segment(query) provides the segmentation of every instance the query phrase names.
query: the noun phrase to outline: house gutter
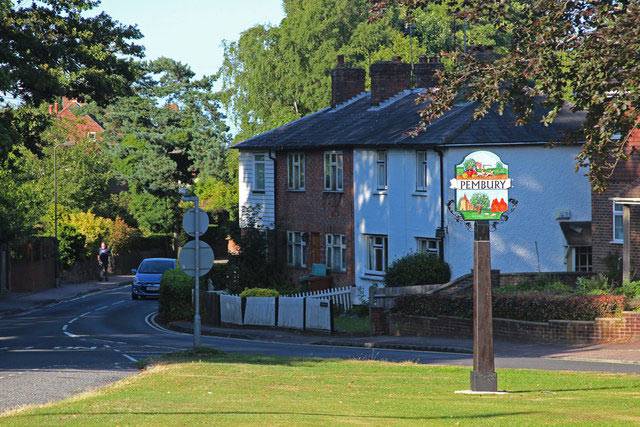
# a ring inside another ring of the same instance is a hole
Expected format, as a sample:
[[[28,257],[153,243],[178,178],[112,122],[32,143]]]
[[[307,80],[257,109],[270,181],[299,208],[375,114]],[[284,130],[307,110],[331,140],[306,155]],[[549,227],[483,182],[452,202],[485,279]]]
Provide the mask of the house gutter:
[[[436,234],[440,241],[440,246],[439,251],[440,259],[444,261],[445,257],[445,246],[444,242],[445,234],[445,205],[444,172],[444,151],[438,147],[434,147],[434,151],[438,154],[439,158],[440,186],[440,225],[439,230],[437,230]]]

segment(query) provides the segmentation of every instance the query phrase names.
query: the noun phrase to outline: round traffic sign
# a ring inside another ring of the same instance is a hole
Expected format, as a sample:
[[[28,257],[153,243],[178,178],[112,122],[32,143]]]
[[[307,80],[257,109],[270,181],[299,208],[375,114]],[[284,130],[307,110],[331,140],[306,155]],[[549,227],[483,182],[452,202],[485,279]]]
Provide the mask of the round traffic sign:
[[[196,214],[198,217],[198,231],[200,235],[204,234],[207,230],[209,223],[209,217],[207,213],[201,209],[197,208],[191,208],[186,211],[183,217],[183,228],[186,233],[191,236],[195,236],[196,230]]]
[[[214,255],[212,248],[205,242],[199,240],[199,274],[196,273],[196,250],[195,239],[186,243],[180,250],[178,258],[179,265],[183,272],[192,277],[201,276],[208,273],[213,265]]]

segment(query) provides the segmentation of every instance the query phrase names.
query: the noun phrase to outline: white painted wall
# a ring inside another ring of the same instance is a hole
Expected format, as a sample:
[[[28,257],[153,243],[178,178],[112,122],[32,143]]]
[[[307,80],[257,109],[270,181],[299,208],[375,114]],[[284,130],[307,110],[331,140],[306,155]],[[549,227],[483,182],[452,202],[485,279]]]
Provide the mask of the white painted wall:
[[[274,173],[273,162],[269,157],[269,151],[241,151],[239,158],[239,200],[240,214],[243,206],[253,206],[260,205],[262,209],[260,217],[262,226],[268,229],[273,229],[275,225]],[[265,155],[266,160],[265,165],[265,191],[261,193],[253,191],[254,173],[254,155],[259,154]],[[244,225],[241,217],[240,225]]]
[[[492,232],[492,266],[505,272],[537,271],[538,265],[535,247],[537,241],[541,271],[566,271],[565,240],[555,216],[559,210],[571,210],[571,220],[591,220],[591,196],[589,183],[583,171],[575,172],[575,157],[579,150],[578,146],[566,146],[551,148],[544,146],[514,146],[482,147],[498,154],[509,167],[513,184],[509,196],[519,201],[518,207],[507,223],[500,224],[496,232]],[[371,285],[382,282],[382,278],[369,276],[364,269],[366,262],[366,249],[365,234],[383,234],[388,236],[389,263],[417,249],[416,237],[434,237],[440,222],[439,158],[436,152],[428,151],[429,173],[429,188],[425,196],[415,193],[416,177],[415,150],[388,150],[388,191],[384,193],[377,192],[375,176],[376,151],[354,150],[354,179],[356,286],[366,289]],[[446,210],[445,221],[448,232],[445,238],[445,257],[452,269],[452,276],[456,277],[468,273],[472,266],[472,234]],[[449,189],[448,180],[453,177],[454,167],[469,153],[478,149],[472,147],[448,148],[444,153],[445,202],[454,198],[454,190]]]

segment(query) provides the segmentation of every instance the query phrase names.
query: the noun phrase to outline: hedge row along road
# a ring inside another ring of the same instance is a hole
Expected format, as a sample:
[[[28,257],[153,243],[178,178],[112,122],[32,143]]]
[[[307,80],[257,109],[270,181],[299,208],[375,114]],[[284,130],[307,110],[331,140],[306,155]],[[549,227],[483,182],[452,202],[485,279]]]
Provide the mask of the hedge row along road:
[[[131,301],[130,288],[125,287],[90,295],[18,316],[0,319],[0,412],[25,404],[40,403],[60,399],[137,373],[138,361],[147,357],[190,348],[193,341],[190,335],[166,331],[151,324],[148,319],[157,309],[157,301]],[[472,360],[469,354],[446,353],[325,346],[257,341],[216,337],[203,337],[203,344],[230,353],[260,354],[270,356],[385,360],[392,361],[414,361],[427,364],[471,366]],[[640,373],[640,365],[631,365],[572,361],[544,358],[540,352],[530,353],[531,346],[523,346],[521,350],[512,354],[498,355],[496,362],[498,368],[528,368],[554,370],[596,371],[630,373]]]

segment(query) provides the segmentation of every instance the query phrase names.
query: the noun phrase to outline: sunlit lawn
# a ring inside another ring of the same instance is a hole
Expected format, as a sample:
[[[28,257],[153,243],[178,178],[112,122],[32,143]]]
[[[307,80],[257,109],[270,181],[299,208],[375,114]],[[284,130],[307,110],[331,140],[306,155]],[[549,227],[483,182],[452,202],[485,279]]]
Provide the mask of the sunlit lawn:
[[[149,368],[138,375],[101,390],[51,405],[29,409],[0,418],[1,425],[194,425],[244,424],[281,425],[297,424],[330,425],[336,424],[377,425],[401,424],[522,425],[556,424],[629,425],[640,423],[640,376],[520,370],[499,370],[500,386],[512,393],[501,396],[471,396],[454,394],[455,390],[468,388],[469,368],[363,361],[326,361],[211,354],[177,356]]]

